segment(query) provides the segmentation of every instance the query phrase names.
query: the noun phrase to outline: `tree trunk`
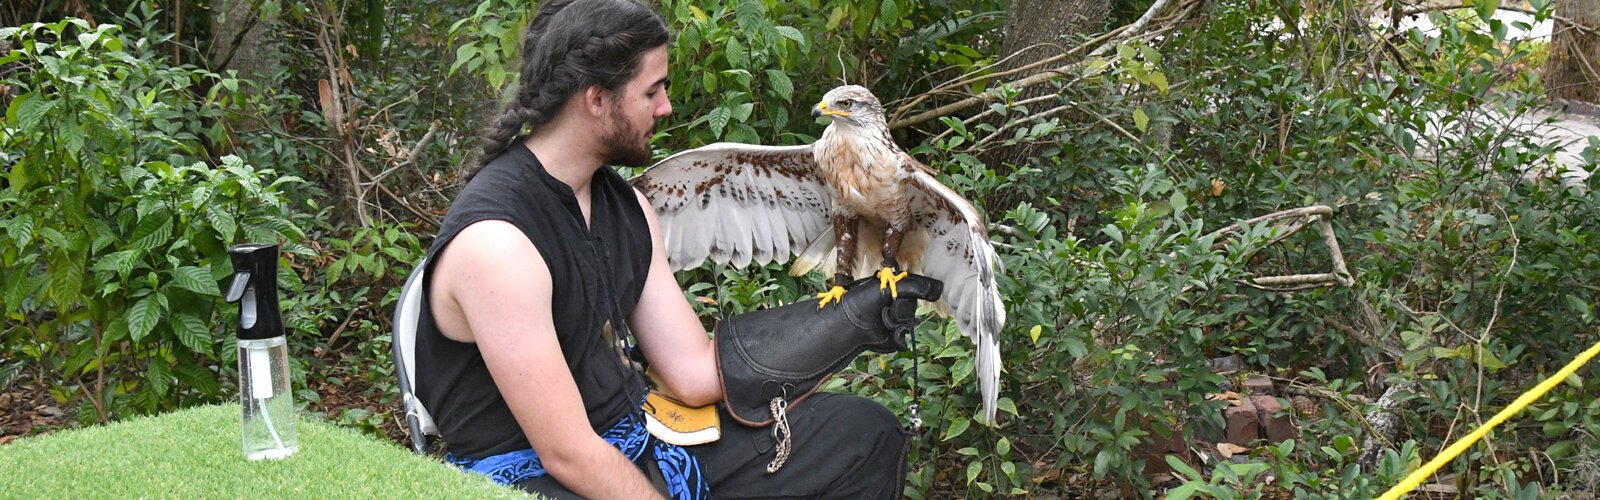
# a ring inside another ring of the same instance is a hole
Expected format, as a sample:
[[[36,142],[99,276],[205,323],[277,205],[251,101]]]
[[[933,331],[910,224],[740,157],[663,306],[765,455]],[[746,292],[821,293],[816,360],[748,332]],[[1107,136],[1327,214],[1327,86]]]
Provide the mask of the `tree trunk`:
[[[211,33],[209,54],[210,70],[227,77],[232,70],[238,79],[250,81],[261,87],[271,84],[270,80],[281,66],[281,61],[269,36],[270,20],[262,17],[252,6],[257,0],[212,0],[210,7]],[[230,115],[222,119],[231,136],[266,129],[259,117]],[[224,140],[219,144],[207,143],[207,149],[215,155],[225,154],[233,141]],[[253,86],[240,86],[240,92],[250,92]]]
[[[1012,0],[1007,14],[1001,57],[1005,62],[996,68],[997,72],[1015,69],[1058,54],[1079,44],[1088,37],[1102,32],[1110,12],[1111,0]],[[1000,172],[1008,172],[1042,150],[1042,145],[1020,144],[1011,146],[991,146],[979,156],[981,161]],[[1055,92],[1055,86],[1045,84],[1029,88],[1017,96],[1016,101]],[[997,193],[988,200],[991,209],[1007,207],[1015,201],[1005,193]],[[1030,111],[1038,112],[1058,106],[1056,102],[1043,102],[1029,105]],[[1055,67],[1065,62],[1048,65]],[[994,123],[997,128],[1003,123]]]
[[[1590,103],[1600,103],[1600,0],[1557,0],[1555,7],[1555,25],[1544,75],[1544,81],[1551,98],[1582,101]]]

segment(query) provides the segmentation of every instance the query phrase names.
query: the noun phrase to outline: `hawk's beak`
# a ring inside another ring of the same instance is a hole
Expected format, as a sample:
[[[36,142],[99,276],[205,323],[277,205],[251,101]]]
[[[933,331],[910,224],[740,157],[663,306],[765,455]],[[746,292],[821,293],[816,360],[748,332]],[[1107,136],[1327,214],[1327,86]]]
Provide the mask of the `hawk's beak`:
[[[830,116],[834,116],[847,117],[851,116],[851,112],[833,110],[829,109],[826,101],[821,101],[812,109],[812,117],[820,117],[825,115]]]

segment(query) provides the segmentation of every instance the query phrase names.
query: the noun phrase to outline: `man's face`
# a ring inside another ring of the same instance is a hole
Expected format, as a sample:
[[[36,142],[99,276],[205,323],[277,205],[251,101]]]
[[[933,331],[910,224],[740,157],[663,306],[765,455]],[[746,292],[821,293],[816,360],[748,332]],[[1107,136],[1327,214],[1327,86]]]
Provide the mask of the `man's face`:
[[[649,141],[655,132],[657,120],[671,114],[672,108],[666,93],[667,59],[667,48],[663,46],[646,51],[639,60],[639,70],[634,77],[609,96],[610,106],[605,118],[605,134],[603,142],[605,163],[612,165],[645,166],[651,159]]]

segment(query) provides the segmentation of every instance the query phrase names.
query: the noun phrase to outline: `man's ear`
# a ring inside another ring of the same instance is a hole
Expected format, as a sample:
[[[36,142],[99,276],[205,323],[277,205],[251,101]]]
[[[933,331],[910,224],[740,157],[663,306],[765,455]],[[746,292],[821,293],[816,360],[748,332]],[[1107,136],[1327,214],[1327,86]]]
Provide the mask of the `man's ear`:
[[[581,96],[582,105],[583,109],[594,117],[600,117],[605,115],[608,108],[608,104],[607,100],[613,98],[610,92],[599,85],[589,85],[583,89]]]

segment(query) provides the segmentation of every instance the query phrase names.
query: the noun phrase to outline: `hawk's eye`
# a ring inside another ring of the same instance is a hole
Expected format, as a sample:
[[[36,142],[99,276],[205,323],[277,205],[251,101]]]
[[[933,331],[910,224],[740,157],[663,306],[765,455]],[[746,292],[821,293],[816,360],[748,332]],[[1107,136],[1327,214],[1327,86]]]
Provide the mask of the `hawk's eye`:
[[[840,108],[847,109],[854,107],[855,101],[848,99],[844,99],[837,102],[837,103]]]

